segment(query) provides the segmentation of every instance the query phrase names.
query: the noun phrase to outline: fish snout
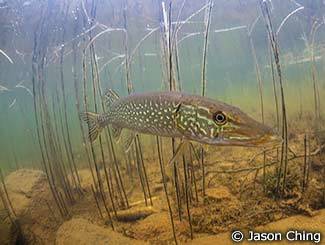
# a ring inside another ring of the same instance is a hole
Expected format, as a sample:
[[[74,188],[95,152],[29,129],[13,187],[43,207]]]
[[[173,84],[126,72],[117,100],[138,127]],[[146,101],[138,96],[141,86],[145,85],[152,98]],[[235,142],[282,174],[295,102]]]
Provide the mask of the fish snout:
[[[282,139],[275,130],[268,126],[262,123],[258,122],[254,120],[244,126],[242,131],[244,135],[251,139],[250,141],[253,145],[257,146],[272,145],[278,144],[282,142]]]
[[[282,137],[279,135],[278,134],[274,129],[273,132],[273,133],[266,136],[268,137],[267,142],[274,145],[279,144],[281,144],[283,141]]]
[[[258,131],[256,139],[257,137],[258,144],[265,146],[266,145],[275,145],[279,144],[283,141],[281,136],[277,133],[277,131],[268,126],[261,124],[257,131]]]

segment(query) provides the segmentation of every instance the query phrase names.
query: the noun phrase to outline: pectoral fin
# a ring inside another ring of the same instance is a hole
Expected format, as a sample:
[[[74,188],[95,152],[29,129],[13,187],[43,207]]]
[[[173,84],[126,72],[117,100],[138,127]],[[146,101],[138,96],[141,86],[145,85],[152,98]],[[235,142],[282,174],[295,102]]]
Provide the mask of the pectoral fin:
[[[179,156],[181,156],[184,152],[184,150],[186,146],[189,142],[185,140],[182,140],[177,147],[173,156],[170,160],[168,164],[168,166],[169,166],[175,162]]]
[[[117,142],[120,140],[121,132],[122,132],[122,128],[116,126],[112,126],[111,128],[112,130],[112,134],[114,138]]]
[[[124,152],[127,153],[130,151],[132,145],[135,140],[136,134],[134,131],[125,129],[122,134],[121,133],[120,139]]]

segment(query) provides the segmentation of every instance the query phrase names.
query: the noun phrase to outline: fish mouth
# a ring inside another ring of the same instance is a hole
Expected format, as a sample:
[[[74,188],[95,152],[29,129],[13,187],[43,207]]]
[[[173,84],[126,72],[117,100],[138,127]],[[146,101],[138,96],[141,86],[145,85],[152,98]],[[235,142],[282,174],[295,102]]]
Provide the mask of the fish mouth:
[[[257,137],[251,138],[253,137],[237,136],[231,136],[227,137],[223,136],[222,137],[218,137],[214,140],[213,144],[215,144],[223,146],[235,146],[256,147],[263,147],[274,146],[280,144],[282,141],[281,137],[277,135],[262,135],[264,136]]]
[[[263,147],[276,146],[282,142],[282,138],[273,130],[269,127],[262,124],[256,125],[255,123],[255,127],[241,127],[233,132],[227,132],[220,134],[216,135],[215,144],[227,146],[235,146],[256,147]]]

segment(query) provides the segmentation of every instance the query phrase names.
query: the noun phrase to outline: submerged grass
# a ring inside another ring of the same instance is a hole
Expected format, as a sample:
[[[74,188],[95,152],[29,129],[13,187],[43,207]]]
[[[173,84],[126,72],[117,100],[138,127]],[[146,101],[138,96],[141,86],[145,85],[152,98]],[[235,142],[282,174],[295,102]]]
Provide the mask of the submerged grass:
[[[150,201],[150,205],[153,205],[150,188],[146,169],[143,158],[142,145],[141,140],[140,142],[140,137],[136,134],[133,140],[135,147],[131,149],[135,151],[135,161],[137,164],[137,168],[140,181],[142,188],[144,199],[146,206],[148,205],[147,201],[148,197]],[[133,83],[132,85],[131,78],[131,65],[129,53],[129,41],[128,30],[127,7],[127,3],[125,3],[126,5],[124,8],[123,12],[124,28],[124,40],[125,62],[125,79],[126,83],[127,91],[129,95],[134,92]]]
[[[44,69],[46,53],[46,48],[45,46],[48,40],[48,29],[46,29],[46,25],[51,25],[51,23],[47,17],[49,13],[47,8],[42,14],[37,29],[34,34],[34,45],[32,61],[32,74],[33,96],[34,112],[38,142],[41,153],[42,161],[41,161],[44,172],[45,171],[53,198],[60,213],[63,219],[69,217],[69,213],[65,202],[56,184],[56,179],[61,177],[54,174],[56,173],[60,174],[63,172],[57,171],[56,163],[57,157],[57,152],[54,146],[50,141],[53,137],[53,133],[50,116],[47,105],[45,90],[45,84]],[[62,186],[63,190],[64,186]]]
[[[64,137],[65,147],[67,147],[66,151],[68,155],[69,163],[72,177],[76,188],[79,192],[81,195],[81,188],[80,177],[77,169],[75,157],[73,152],[72,147],[70,132],[68,121],[67,103],[66,100],[67,94],[66,96],[65,81],[63,69],[64,55],[64,47],[62,47],[60,54],[60,72],[61,90],[63,102],[63,109],[64,121],[65,131],[62,131],[62,136]],[[67,5],[64,14],[64,20],[62,27],[63,31],[62,36],[62,43],[65,43],[66,28],[64,24],[67,20],[69,9],[70,7],[68,3]]]
[[[168,83],[169,91],[175,91],[176,87],[175,82],[173,75],[173,67],[172,36],[172,24],[171,26],[172,18],[172,2],[169,3],[169,11],[167,10],[165,2],[161,2],[161,14],[162,18],[161,23],[161,37],[162,61],[164,68],[163,73],[167,79],[166,80]],[[162,177],[164,187],[165,195],[167,201],[171,223],[174,241],[178,245],[175,229],[174,219],[170,201],[169,200],[167,185],[166,174],[163,164],[162,155],[162,146],[160,146],[160,139],[157,135],[156,139],[157,143],[158,155],[160,166],[160,170]],[[173,164],[173,184],[175,189],[177,208],[178,216],[181,221],[181,208],[180,195],[177,163],[175,161]],[[175,154],[175,140],[173,137],[171,140],[172,153]]]
[[[318,30],[325,23],[325,19],[323,21],[319,23],[316,21],[313,23],[312,28],[310,35],[311,43],[309,46],[311,59],[311,72],[312,78],[313,94],[314,98],[315,118],[315,122],[316,130],[319,130],[319,123],[321,120],[320,98],[319,87],[317,79],[317,72],[315,58],[315,37]]]
[[[165,172],[164,165],[162,157],[162,148],[159,136],[156,136],[157,149],[161,175],[162,175],[163,183],[164,190],[166,199],[168,206],[169,214],[171,222],[172,232],[173,230],[173,237],[176,245],[177,244],[178,244],[175,230],[175,226],[174,222],[172,209],[171,207],[171,203],[169,199],[168,191],[167,186],[166,174]]]
[[[14,64],[13,60],[1,49],[0,50],[0,54],[1,54],[12,64]]]
[[[116,219],[119,209],[126,209],[130,207],[128,193],[132,193],[132,189],[139,181],[145,205],[154,205],[154,190],[151,182],[152,166],[146,165],[149,158],[146,154],[148,145],[143,138],[136,135],[129,153],[121,154],[110,129],[104,131],[97,144],[89,143],[82,122],[78,119],[82,133],[81,137],[84,149],[81,154],[87,162],[92,181],[90,186],[83,188],[79,174],[79,164],[72,135],[73,119],[69,106],[69,79],[64,68],[66,55],[70,52],[67,45],[72,44],[72,69],[74,93],[77,113],[93,108],[96,113],[106,112],[101,81],[108,75],[110,86],[116,86],[108,69],[114,60],[123,59],[117,70],[121,73],[122,87],[126,87],[128,95],[135,91],[137,78],[132,77],[135,59],[135,55],[144,41],[160,30],[161,37],[162,71],[164,79],[163,86],[166,90],[179,91],[186,89],[188,85],[182,76],[183,54],[178,45],[185,39],[203,34],[203,44],[200,79],[201,95],[207,96],[207,70],[208,54],[214,47],[209,47],[209,36],[211,25],[213,1],[209,0],[199,10],[195,11],[182,22],[180,16],[187,4],[186,0],[182,1],[175,21],[173,21],[174,6],[171,1],[165,2],[158,6],[161,13],[160,27],[154,27],[137,42],[133,50],[130,38],[131,32],[128,21],[127,3],[123,6],[122,28],[111,28],[97,21],[97,11],[100,1],[81,1],[74,11],[78,15],[73,24],[73,40],[67,41],[69,33],[66,24],[70,7],[67,3],[61,7],[61,12],[56,17],[49,9],[45,9],[40,19],[38,28],[34,35],[34,44],[32,69],[33,103],[37,137],[42,167],[47,177],[54,202],[63,219],[67,219],[72,215],[73,206],[85,195],[90,194],[95,202],[100,219],[107,219],[112,229],[116,229]],[[276,186],[274,195],[281,196],[287,188],[288,183],[289,161],[303,160],[302,171],[299,175],[302,191],[306,193],[309,187],[312,171],[312,157],[320,154],[321,148],[311,152],[310,138],[305,135],[303,154],[290,151],[288,143],[288,127],[286,101],[283,82],[283,68],[280,61],[278,35],[289,18],[303,8],[299,7],[283,19],[275,33],[271,11],[267,1],[260,1],[261,15],[254,22],[248,31],[249,42],[254,63],[260,103],[260,112],[263,123],[268,121],[268,114],[264,107],[264,93],[265,88],[262,79],[263,66],[258,63],[257,51],[251,33],[257,21],[263,17],[268,35],[273,94],[275,103],[276,127],[281,130],[283,140],[280,159],[276,153],[277,149],[264,149],[251,159],[241,159],[246,163],[235,169],[212,168],[214,163],[209,162],[211,154],[208,148],[200,147],[199,151],[191,144],[181,154],[181,160],[177,156],[177,150],[183,143],[173,139],[171,144],[173,164],[173,176],[170,183],[166,172],[166,159],[169,146],[164,147],[160,137],[156,137],[155,146],[150,154],[157,151],[160,171],[165,197],[167,202],[173,238],[175,243],[179,242],[176,233],[177,215],[179,220],[188,222],[188,235],[192,240],[195,227],[193,219],[195,211],[203,205],[200,200],[207,198],[206,192],[218,177],[227,175],[231,180],[235,174],[245,174],[239,190],[240,196],[245,190],[245,185],[251,176],[255,185],[259,180],[259,172],[263,174],[264,193],[267,194],[269,175],[278,164],[275,180]],[[321,23],[313,25],[311,36],[311,66],[314,101],[315,123],[321,119],[320,93],[321,86],[318,80],[314,50],[315,46],[315,37]],[[101,63],[98,57],[100,43],[100,39],[115,32],[123,33],[123,44],[119,46],[121,50],[106,62]],[[56,91],[50,95],[47,74],[48,60],[58,60],[59,82],[55,85]],[[180,32],[195,17],[204,10],[206,12],[203,22],[193,20],[193,24],[204,23],[204,31],[195,33]],[[60,39],[59,59],[48,59],[51,44],[55,43],[56,39]],[[56,26],[55,22],[60,23],[62,34],[59,38],[50,33],[51,27]],[[215,33],[245,28],[243,25],[235,28],[226,28],[214,31]],[[6,200],[10,199],[4,188],[0,191],[1,199]],[[260,165],[251,165],[258,157],[264,163]],[[78,65],[81,65],[82,72],[80,81],[78,75]],[[147,64],[141,60],[140,69]],[[53,217],[55,211],[48,205]],[[5,202],[9,210],[12,204]],[[168,188],[169,183],[172,187],[172,192]]]
[[[278,171],[277,190],[279,195],[282,195],[285,188],[286,182],[286,178],[288,163],[288,131],[287,116],[285,98],[283,86],[283,82],[281,66],[280,62],[279,49],[279,45],[277,39],[276,33],[274,32],[269,7],[267,2],[260,0],[260,5],[268,34],[275,62],[277,74],[278,79],[280,88],[281,95],[282,117],[282,129],[281,131],[283,142],[282,141],[280,164]],[[280,190],[280,185],[282,185],[281,193]],[[282,183],[281,180],[282,176],[283,178]]]
[[[201,80],[202,86],[201,95],[204,96],[206,95],[206,88],[207,84],[206,77],[207,55],[208,47],[208,41],[210,29],[211,18],[211,14],[213,6],[213,2],[214,1],[211,0],[207,1],[207,7],[204,18],[205,31],[204,32],[204,44],[202,54],[202,61]],[[202,192],[203,198],[205,195],[205,175],[204,154],[204,150],[202,145],[201,147],[201,158],[202,178]]]

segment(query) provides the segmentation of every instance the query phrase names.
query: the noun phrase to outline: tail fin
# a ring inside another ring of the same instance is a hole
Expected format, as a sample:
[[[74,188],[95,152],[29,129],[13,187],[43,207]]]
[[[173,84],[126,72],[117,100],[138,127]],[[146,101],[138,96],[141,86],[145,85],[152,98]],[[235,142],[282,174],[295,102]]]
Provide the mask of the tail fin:
[[[100,126],[99,119],[100,115],[95,113],[89,112],[82,112],[84,113],[80,113],[80,117],[88,124],[88,129],[89,131],[88,134],[89,139],[92,143],[97,138],[102,129],[101,124]]]

